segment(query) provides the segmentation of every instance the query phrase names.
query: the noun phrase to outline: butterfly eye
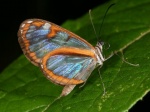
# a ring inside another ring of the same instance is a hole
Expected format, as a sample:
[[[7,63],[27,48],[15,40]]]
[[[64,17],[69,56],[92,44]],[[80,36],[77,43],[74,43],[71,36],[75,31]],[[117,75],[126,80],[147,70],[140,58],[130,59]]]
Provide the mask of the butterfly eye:
[[[99,40],[97,44],[100,46],[102,46],[106,43],[104,42],[100,40]]]
[[[107,50],[110,48],[110,44],[106,42],[105,41],[104,49]]]
[[[106,42],[100,41],[100,45],[101,43],[102,47],[105,43]]]

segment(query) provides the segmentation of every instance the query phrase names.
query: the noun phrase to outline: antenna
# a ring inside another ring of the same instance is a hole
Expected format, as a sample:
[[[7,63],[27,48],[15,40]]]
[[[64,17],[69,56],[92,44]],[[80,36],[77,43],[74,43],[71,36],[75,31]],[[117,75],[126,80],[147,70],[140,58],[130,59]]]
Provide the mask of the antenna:
[[[98,35],[97,34],[93,23],[91,14],[91,10],[89,10],[89,14],[91,23],[96,37],[98,41]]]
[[[110,8],[114,5],[116,4],[114,3],[110,5],[107,9],[103,17],[102,22],[100,26],[98,35],[97,34],[93,23],[91,14],[91,10],[89,10],[89,14],[92,26],[97,39],[98,40],[100,36],[97,36],[100,35],[103,24],[106,16]]]

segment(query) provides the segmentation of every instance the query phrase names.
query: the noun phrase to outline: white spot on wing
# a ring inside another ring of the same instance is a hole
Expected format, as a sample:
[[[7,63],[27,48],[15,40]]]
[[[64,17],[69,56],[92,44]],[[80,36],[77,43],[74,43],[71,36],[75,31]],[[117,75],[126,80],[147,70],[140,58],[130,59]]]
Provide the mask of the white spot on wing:
[[[22,34],[22,32],[24,31],[20,30],[21,34]]]
[[[50,76],[48,74],[47,77],[48,78],[50,79]]]
[[[41,65],[42,70],[43,69],[43,65]]]
[[[24,27],[25,25],[26,24],[22,24],[21,27]]]
[[[44,29],[48,29],[52,26],[48,23],[45,23],[43,27]]]
[[[34,21],[27,21],[27,23],[32,23]]]

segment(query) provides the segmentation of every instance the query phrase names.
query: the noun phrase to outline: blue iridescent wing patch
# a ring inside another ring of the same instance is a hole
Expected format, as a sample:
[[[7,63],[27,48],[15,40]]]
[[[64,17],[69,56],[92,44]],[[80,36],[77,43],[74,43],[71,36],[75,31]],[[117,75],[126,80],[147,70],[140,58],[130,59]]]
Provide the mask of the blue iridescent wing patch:
[[[54,55],[56,56],[51,56],[47,61],[47,68],[55,74],[58,75],[71,79],[73,78],[78,79],[84,80],[85,81],[89,76],[95,67],[94,61],[96,61],[90,57],[77,56],[67,55]],[[87,70],[88,71],[88,75],[85,74],[85,70],[87,74]],[[84,75],[83,73],[84,71]],[[84,77],[85,76],[87,77]]]

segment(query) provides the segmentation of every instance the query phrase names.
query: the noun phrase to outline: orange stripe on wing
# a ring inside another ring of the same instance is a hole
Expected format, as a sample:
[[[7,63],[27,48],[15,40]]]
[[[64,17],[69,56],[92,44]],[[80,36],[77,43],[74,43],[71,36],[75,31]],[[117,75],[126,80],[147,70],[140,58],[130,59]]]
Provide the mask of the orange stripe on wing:
[[[32,21],[32,25],[34,25],[38,27],[40,27],[45,23],[43,22],[38,20],[33,22]]]
[[[92,50],[81,49],[72,47],[61,47],[63,48],[59,48],[47,54],[43,59],[43,61],[47,60],[48,58],[54,55],[60,54],[69,55],[76,55],[89,56],[96,59],[95,54]]]
[[[46,36],[49,38],[53,37],[58,33],[56,32],[60,31],[60,28],[53,25],[50,27],[50,33]]]

